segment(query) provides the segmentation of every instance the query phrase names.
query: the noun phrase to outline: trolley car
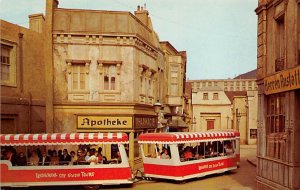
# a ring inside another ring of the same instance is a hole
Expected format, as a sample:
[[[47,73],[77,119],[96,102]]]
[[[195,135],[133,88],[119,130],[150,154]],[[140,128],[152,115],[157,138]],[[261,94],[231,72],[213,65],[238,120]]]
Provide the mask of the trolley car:
[[[1,177],[0,187],[7,187],[34,186],[65,185],[85,185],[118,184],[132,184],[132,179],[131,171],[124,145],[128,144],[128,136],[124,133],[61,133],[63,134],[56,133],[54,134],[0,134],[1,157],[6,153],[9,159],[0,161]],[[11,160],[13,155],[22,152],[26,154],[32,150],[38,149],[44,151],[56,148],[65,148],[67,147],[74,150],[78,149],[82,150],[87,147],[92,147],[90,146],[100,147],[103,152],[103,160],[100,162],[95,164],[87,163],[74,163],[66,165],[66,163],[53,164],[49,163],[45,165],[39,164],[41,163],[35,165],[29,162],[22,164],[15,163]],[[105,156],[107,152],[116,152],[115,157],[112,155]]]
[[[147,133],[139,135],[138,143],[140,144],[144,167],[144,176],[150,178],[160,178],[180,181],[192,178],[200,177],[216,173],[220,173],[236,169],[240,161],[239,146],[239,132],[225,131],[210,131],[208,132],[204,132],[194,133],[190,132],[158,133]]]

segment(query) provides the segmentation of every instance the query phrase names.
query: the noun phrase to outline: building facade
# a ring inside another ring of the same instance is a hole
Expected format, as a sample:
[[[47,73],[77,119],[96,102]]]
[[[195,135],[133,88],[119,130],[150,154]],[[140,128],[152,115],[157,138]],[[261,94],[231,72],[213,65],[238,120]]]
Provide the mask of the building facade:
[[[257,136],[257,88],[255,80],[255,74],[249,79],[241,78],[221,80],[192,80],[187,82],[192,84],[192,108],[193,122],[189,129],[192,131],[205,131],[215,129],[234,129],[240,131],[241,135],[241,144],[256,144]]]
[[[257,75],[259,111],[258,114],[258,151],[257,156],[258,160],[257,165],[257,189],[270,190],[293,190],[300,189],[300,155],[299,151],[300,145],[300,122],[299,118],[300,114],[300,0],[259,0],[257,9],[255,11],[258,16],[257,65]]]
[[[43,37],[41,33],[42,32],[35,21],[44,22],[44,15],[30,15],[30,29],[12,24],[3,20],[0,20],[1,24],[1,52],[1,132],[2,134],[23,133],[28,133],[37,132],[41,133],[46,131],[45,104],[45,71],[43,62],[44,58],[43,49]]]
[[[137,168],[141,166],[141,159],[137,142],[138,134],[158,131],[158,117],[153,105],[158,102],[166,108],[172,109],[172,106],[182,107],[183,87],[185,76],[185,68],[186,60],[185,55],[175,49],[169,54],[168,48],[163,49],[162,44],[166,43],[172,47],[169,42],[159,42],[158,36],[154,30],[147,10],[139,6],[134,13],[118,11],[83,10],[58,8],[58,1],[48,0],[46,10],[46,25],[45,30],[47,48],[52,47],[45,55],[48,61],[46,68],[46,83],[49,87],[46,105],[46,115],[49,119],[47,127],[48,132],[126,132],[129,137],[129,160],[132,167]],[[174,93],[169,98],[169,68],[176,68],[177,87],[173,89]],[[174,97],[176,101],[170,101]]]

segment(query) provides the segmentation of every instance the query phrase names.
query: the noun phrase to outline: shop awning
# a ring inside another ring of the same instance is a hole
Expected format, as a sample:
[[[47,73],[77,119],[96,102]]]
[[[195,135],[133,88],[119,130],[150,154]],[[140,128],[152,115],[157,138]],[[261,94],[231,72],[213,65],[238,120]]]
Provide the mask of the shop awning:
[[[128,143],[128,137],[126,133],[55,133],[53,134],[0,134],[0,146],[33,145],[54,145],[87,144],[96,144],[101,143],[105,144],[120,143]]]
[[[146,133],[142,134],[138,137],[138,141],[141,143],[186,143],[198,141],[204,140],[202,141],[213,140],[228,140],[232,139],[239,138],[240,134],[236,130],[235,132],[229,131],[231,132],[220,131],[222,132],[182,132],[162,133]]]

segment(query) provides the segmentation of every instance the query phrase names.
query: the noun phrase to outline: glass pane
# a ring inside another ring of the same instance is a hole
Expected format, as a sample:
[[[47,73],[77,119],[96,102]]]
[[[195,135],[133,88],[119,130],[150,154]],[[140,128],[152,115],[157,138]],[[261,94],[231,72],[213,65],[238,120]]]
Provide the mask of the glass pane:
[[[115,77],[111,77],[111,90],[115,90]]]
[[[109,90],[109,80],[108,76],[104,76],[104,88],[105,90]]]

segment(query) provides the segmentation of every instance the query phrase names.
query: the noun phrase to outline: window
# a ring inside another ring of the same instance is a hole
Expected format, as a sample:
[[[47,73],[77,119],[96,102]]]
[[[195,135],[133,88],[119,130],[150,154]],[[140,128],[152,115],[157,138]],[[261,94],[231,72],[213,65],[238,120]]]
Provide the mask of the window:
[[[171,90],[170,94],[173,95],[178,95],[178,78],[179,80],[178,75],[178,67],[172,67],[171,74]]]
[[[13,44],[6,42],[1,41],[1,49],[0,53],[1,67],[1,85],[16,86],[16,46]]]
[[[208,100],[208,93],[203,93],[203,100]]]
[[[1,81],[4,81],[9,80],[10,76],[10,53],[12,48],[6,45],[2,44],[1,45]]]
[[[103,74],[104,78],[103,77],[104,84],[104,90],[116,90],[116,65],[104,65],[104,76]]]
[[[208,82],[208,86],[212,86],[212,82]]]
[[[213,93],[213,100],[218,100],[219,98],[218,93]]]
[[[275,72],[280,71],[284,69],[284,62],[285,44],[285,37],[284,20],[284,15],[282,15],[276,19],[276,25],[275,42],[275,46],[276,48],[275,53],[276,57],[275,62]]]
[[[285,98],[284,93],[282,93],[273,95],[267,97],[267,120],[266,124],[267,142],[267,156],[278,159],[284,160],[284,153],[286,144],[285,129],[285,111],[284,107],[285,103]]]
[[[85,80],[86,81],[85,65],[81,64],[79,65],[72,65],[72,90],[75,91],[85,90],[86,88]]]

